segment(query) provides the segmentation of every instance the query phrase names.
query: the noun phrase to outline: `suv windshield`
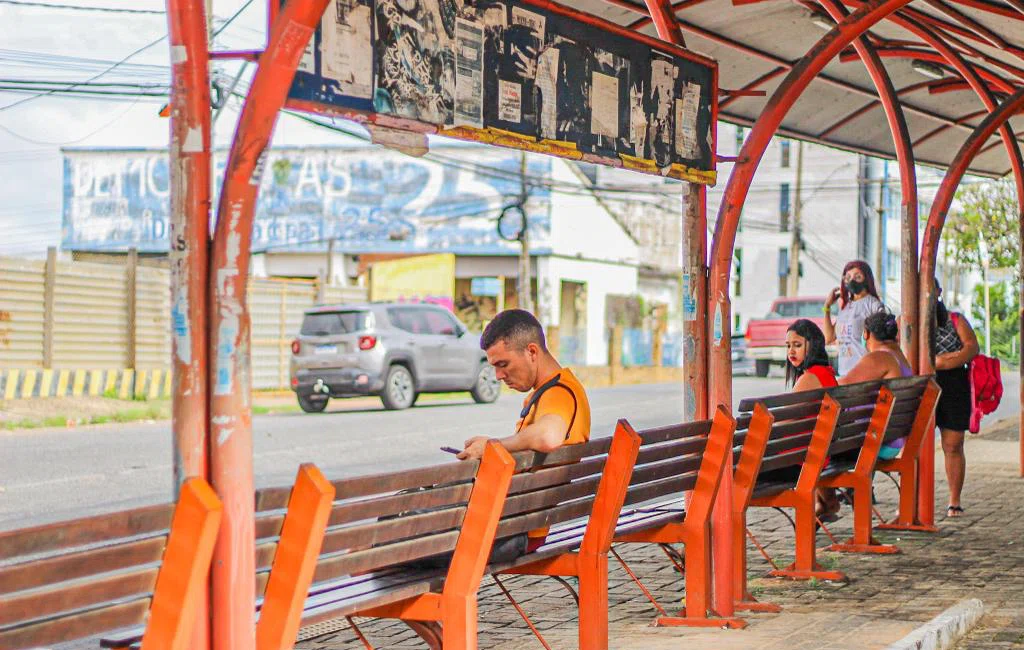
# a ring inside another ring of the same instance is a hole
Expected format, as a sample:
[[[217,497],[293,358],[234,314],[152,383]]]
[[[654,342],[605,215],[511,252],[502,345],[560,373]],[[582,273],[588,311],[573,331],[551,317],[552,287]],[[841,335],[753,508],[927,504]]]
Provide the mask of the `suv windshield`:
[[[310,336],[328,336],[346,334],[365,330],[367,327],[368,311],[339,311],[337,312],[323,312],[306,314],[301,329],[300,334]]]
[[[777,304],[775,309],[769,317],[772,318],[813,318],[821,315],[821,303],[814,301],[790,301]]]

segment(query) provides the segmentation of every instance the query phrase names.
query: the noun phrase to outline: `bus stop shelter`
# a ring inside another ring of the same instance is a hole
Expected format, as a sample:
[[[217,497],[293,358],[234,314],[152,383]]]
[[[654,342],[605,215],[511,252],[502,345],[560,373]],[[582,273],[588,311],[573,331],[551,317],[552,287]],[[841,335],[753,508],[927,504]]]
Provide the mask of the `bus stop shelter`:
[[[585,153],[498,129],[456,131],[427,119],[395,118],[393,105],[340,108],[301,92],[303,76],[317,60],[308,48],[330,0],[288,0],[272,7],[266,48],[256,52],[211,52],[208,47],[206,6],[200,0],[168,0],[172,71],[171,126],[171,250],[174,390],[173,421],[176,484],[191,476],[208,477],[225,505],[211,576],[210,630],[198,630],[194,648],[239,649],[253,647],[254,611],[253,486],[249,319],[246,296],[252,226],[263,161],[280,111],[284,106],[355,119],[400,147],[438,133],[675,176],[689,182],[679,209],[684,236],[684,302],[693,306],[684,317],[686,418],[705,418],[718,404],[731,408],[730,317],[729,285],[735,239],[750,182],[774,134],[895,160],[899,168],[902,216],[902,346],[920,374],[933,372],[928,344],[935,301],[934,277],[939,240],[957,186],[967,172],[995,178],[1013,174],[1020,205],[1024,206],[1024,168],[1017,131],[1024,127],[1024,4],[1019,0],[707,0],[579,0],[570,8],[541,0],[522,0],[531,8],[575,22],[635,48],[706,70],[695,115],[707,114],[707,134],[704,160],[698,166]],[[242,57],[259,63],[236,129],[218,205],[212,207],[209,61]],[[715,123],[718,118],[752,127],[733,166],[709,244],[706,185],[715,181]],[[723,479],[714,517],[715,613],[732,615],[730,482]],[[926,531],[934,526],[934,439],[929,436],[921,455],[917,523]],[[918,162],[948,169],[928,215],[918,213],[915,166]],[[687,121],[685,92],[672,107]],[[216,227],[210,233],[211,208],[216,210]],[[612,70],[622,69],[618,59],[609,59]],[[695,134],[675,135],[682,143]]]

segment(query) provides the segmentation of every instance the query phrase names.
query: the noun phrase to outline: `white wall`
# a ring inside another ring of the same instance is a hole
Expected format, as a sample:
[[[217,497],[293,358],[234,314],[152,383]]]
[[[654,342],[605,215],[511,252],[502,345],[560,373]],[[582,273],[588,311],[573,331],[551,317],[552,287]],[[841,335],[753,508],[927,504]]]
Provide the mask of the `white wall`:
[[[838,284],[841,271],[846,262],[858,258],[858,155],[819,145],[803,144],[802,230],[807,250],[801,254],[804,270],[798,295],[805,296],[822,296]],[[795,205],[797,142],[790,141],[789,167],[782,167],[782,140],[776,137],[769,146],[751,184],[744,207],[736,247],[743,249],[743,271],[740,297],[733,296],[733,316],[740,315],[740,327],[734,331],[743,332],[749,319],[763,317],[779,293],[778,262],[780,248],[789,248],[792,235],[780,229],[780,185],[789,183],[791,214]],[[709,228],[713,229],[723,194],[733,166],[731,162],[718,166],[718,185],[708,191],[708,212]],[[735,126],[719,122],[719,150],[726,154],[738,154]]]
[[[584,260],[555,256],[538,259],[539,315],[543,324],[560,324],[560,296],[562,280],[585,283],[587,288],[587,327],[586,342],[587,352],[586,361],[588,365],[603,365],[607,363],[607,342],[605,328],[605,303],[607,294],[627,295],[638,293],[638,275],[636,266]]]
[[[637,264],[639,255],[637,243],[614,218],[593,196],[586,192],[579,178],[566,161],[553,159],[552,172],[554,184],[569,183],[579,188],[579,194],[552,192],[551,219],[552,227],[551,240],[552,252],[556,254],[593,260]]]

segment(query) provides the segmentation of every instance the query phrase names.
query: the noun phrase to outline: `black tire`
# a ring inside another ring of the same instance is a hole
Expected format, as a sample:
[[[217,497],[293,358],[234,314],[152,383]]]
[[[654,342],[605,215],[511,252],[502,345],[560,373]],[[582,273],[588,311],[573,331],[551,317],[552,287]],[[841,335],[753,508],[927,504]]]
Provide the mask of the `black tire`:
[[[380,397],[384,406],[388,410],[402,410],[411,407],[416,401],[416,391],[415,382],[409,369],[400,365],[392,365],[388,371]]]
[[[500,395],[501,389],[501,384],[496,378],[494,368],[488,364],[483,364],[478,373],[476,381],[470,393],[474,401],[479,404],[487,404],[495,402]]]
[[[324,411],[328,403],[329,399],[325,397],[321,400],[311,400],[300,395],[297,396],[299,405],[302,410],[307,413],[319,413]]]
[[[755,360],[755,374],[759,377],[763,378],[768,376],[769,374],[771,363],[767,360]]]

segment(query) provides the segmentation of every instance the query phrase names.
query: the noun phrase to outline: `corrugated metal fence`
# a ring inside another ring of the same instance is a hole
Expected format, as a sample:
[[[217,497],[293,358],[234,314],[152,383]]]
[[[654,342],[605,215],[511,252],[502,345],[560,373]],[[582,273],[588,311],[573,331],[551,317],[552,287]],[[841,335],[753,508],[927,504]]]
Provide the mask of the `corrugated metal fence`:
[[[126,265],[60,261],[52,254],[46,261],[0,257],[0,396],[16,396],[90,393],[96,385],[109,386],[107,370],[148,370],[148,385],[130,389],[136,394],[166,394],[170,381],[153,381],[167,372],[170,356],[169,318],[170,314],[169,272],[165,269],[137,265],[130,255]],[[318,291],[322,291],[322,303],[337,303],[367,300],[365,288],[321,287],[314,280],[253,279],[249,290],[252,325],[253,387],[263,389],[287,387],[290,343],[300,327],[303,311],[317,303]],[[100,377],[103,371],[104,380],[90,379],[82,391],[74,392],[77,377]],[[45,377],[70,377],[63,382],[56,379],[44,387],[42,369],[51,370]],[[122,393],[122,380],[119,376],[116,392]],[[32,377],[35,389],[25,382]],[[66,391],[57,391],[62,383]],[[132,372],[130,382],[137,382]]]

